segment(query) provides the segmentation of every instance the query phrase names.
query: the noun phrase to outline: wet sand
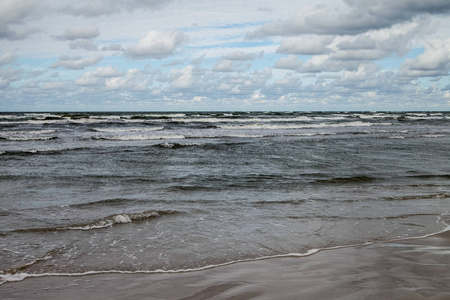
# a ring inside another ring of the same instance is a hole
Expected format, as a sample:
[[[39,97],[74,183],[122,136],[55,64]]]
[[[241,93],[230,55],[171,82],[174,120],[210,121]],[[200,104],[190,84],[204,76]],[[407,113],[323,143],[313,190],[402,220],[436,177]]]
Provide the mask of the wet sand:
[[[225,299],[229,300],[246,299],[346,299],[402,299],[406,300],[425,299],[450,299],[450,231],[420,239],[414,239],[321,251],[311,256],[278,258],[239,263],[200,271],[171,274],[105,274],[74,277],[56,276],[29,278],[19,282],[6,283],[0,287],[0,299],[149,299]]]

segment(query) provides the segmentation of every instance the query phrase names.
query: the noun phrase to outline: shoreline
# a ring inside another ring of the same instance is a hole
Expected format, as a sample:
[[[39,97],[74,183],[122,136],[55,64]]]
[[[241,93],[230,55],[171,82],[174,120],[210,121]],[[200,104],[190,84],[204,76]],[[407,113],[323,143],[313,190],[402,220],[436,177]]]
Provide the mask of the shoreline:
[[[236,262],[200,270],[174,273],[109,273],[75,276],[50,276],[30,277],[21,281],[7,282],[0,286],[0,299],[59,299],[63,297],[67,299],[121,299],[125,298],[140,299],[310,299],[409,299],[450,299],[450,267],[450,230],[440,232],[422,237],[401,239],[384,242],[377,242],[366,245],[345,246],[318,250],[314,253],[300,256],[289,256],[266,258],[248,261]]]

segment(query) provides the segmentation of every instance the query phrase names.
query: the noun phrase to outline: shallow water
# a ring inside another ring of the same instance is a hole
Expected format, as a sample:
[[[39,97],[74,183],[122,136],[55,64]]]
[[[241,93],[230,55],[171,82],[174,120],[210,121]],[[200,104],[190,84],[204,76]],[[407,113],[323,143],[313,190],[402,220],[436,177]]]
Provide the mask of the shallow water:
[[[0,113],[0,268],[4,282],[13,274],[78,273],[108,271],[146,271],[195,269],[240,260],[307,252],[315,249],[426,235],[446,228],[450,206],[450,112],[423,113],[299,113],[295,112],[279,113],[215,113],[191,112],[184,113]]]

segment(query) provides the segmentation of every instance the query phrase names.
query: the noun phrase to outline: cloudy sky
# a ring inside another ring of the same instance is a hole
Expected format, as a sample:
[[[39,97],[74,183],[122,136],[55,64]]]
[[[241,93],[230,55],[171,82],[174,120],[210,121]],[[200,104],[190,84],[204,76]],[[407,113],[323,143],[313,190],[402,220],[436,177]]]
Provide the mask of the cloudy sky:
[[[287,0],[86,0],[0,0],[0,111],[109,111],[258,110],[450,110],[450,0],[339,0],[335,1]]]

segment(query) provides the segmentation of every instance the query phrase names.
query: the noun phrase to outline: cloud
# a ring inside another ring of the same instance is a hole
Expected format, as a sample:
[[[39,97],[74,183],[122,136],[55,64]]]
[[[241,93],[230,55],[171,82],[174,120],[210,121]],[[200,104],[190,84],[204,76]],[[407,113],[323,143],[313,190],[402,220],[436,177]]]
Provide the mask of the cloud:
[[[162,31],[150,30],[143,39],[139,40],[137,44],[129,47],[126,52],[127,55],[135,59],[139,59],[152,58],[161,59],[166,57],[174,53],[177,47],[183,43],[186,38],[185,34],[181,31],[177,30],[166,32]]]
[[[106,67],[101,67],[99,68],[94,72],[95,76],[102,77],[116,77],[124,75],[125,73],[121,71],[119,71],[117,67],[115,68],[111,67],[113,66],[108,66]]]
[[[301,84],[300,78],[292,75],[291,73],[286,73],[288,74],[285,74],[284,78],[275,80],[274,82],[274,86],[284,86],[293,87],[300,86]]]
[[[400,76],[411,77],[424,77],[447,76],[450,69],[450,38],[445,40],[435,40],[428,42],[425,46],[424,52],[415,59],[407,59],[402,65],[399,74]]]
[[[199,81],[198,75],[195,74],[195,70],[193,66],[189,65],[179,70],[171,70],[169,76],[172,80],[171,84],[170,84],[172,88],[177,89],[188,89],[194,87]]]
[[[104,79],[103,79],[100,77],[94,76],[96,75],[92,73],[94,72],[88,72],[82,75],[74,81],[74,84],[80,86],[95,86],[100,85],[104,83]]]
[[[394,25],[390,28],[375,30],[357,35],[347,36],[321,36],[313,35],[289,37],[285,39],[277,50],[277,52],[305,55],[314,55],[303,64],[293,56],[285,57],[276,62],[274,68],[289,69],[309,73],[332,72],[338,72],[342,70],[356,70],[360,64],[372,62],[388,57],[393,54],[402,55],[406,54],[409,50],[413,40],[427,35],[434,26],[426,20],[417,20],[417,21]]]
[[[298,60],[298,56],[296,55],[289,55],[289,56],[281,58],[275,63],[274,68],[281,69],[297,70],[298,71],[302,68],[303,64],[302,62]]]
[[[97,51],[98,49],[97,45],[92,42],[94,41],[88,40],[77,40],[69,43],[69,48],[73,50],[82,49],[90,51]]]
[[[312,73],[329,72],[338,72],[344,69],[356,69],[360,65],[360,61],[350,60],[349,61],[335,60],[331,59],[329,55],[316,55],[311,58],[304,63],[301,69],[302,72]]]
[[[110,44],[110,45],[102,47],[101,50],[104,51],[112,51],[125,52],[126,50],[122,45],[118,44]]]
[[[8,87],[12,82],[22,80],[23,70],[19,69],[9,68],[3,68],[1,69],[0,70],[0,89],[4,89]]]
[[[206,56],[206,54],[203,54],[195,58],[191,61],[191,64],[197,65],[201,64],[203,60]]]
[[[280,46],[277,50],[278,53],[299,54],[306,55],[310,55],[325,54],[331,52],[331,50],[329,47],[330,43],[336,38],[333,36],[297,36],[293,37],[289,37],[283,40]]]
[[[89,25],[87,26],[67,27],[62,35],[56,36],[57,39],[70,41],[69,48],[74,50],[81,49],[91,51],[97,51],[98,49],[97,45],[92,40],[100,35],[99,28],[96,26]]]
[[[98,68],[94,71],[87,72],[82,75],[77,79],[74,82],[75,85],[84,86],[88,86],[103,85],[107,79],[108,78],[119,77],[124,75],[125,73],[118,70],[118,68],[114,68],[110,66],[106,66],[108,67],[102,67]]]
[[[14,40],[23,39],[32,34],[38,31],[37,29],[25,28],[12,28],[11,25],[22,25],[27,18],[34,12],[38,9],[39,1],[35,0],[2,0],[0,3],[0,39],[5,39]]]
[[[98,37],[100,33],[99,32],[99,28],[96,26],[89,25],[87,26],[67,27],[65,30],[63,35],[57,36],[57,38],[64,40],[88,39],[92,39]]]
[[[136,68],[127,71],[127,73],[123,76],[117,77],[113,77],[106,79],[105,84],[105,90],[124,90],[143,91],[149,88],[151,81],[143,72]]]
[[[254,60],[256,57],[256,55],[251,53],[245,53],[242,51],[235,51],[231,53],[225,56],[224,55],[224,59],[229,60],[239,60],[243,61],[250,60]]]
[[[9,51],[0,56],[0,66],[1,66],[5,65],[10,64],[16,60],[16,56],[13,51]]]
[[[257,29],[247,34],[247,38],[253,39],[271,36],[284,36],[304,34],[333,35],[355,35],[374,30],[389,28],[393,25],[413,20],[416,16],[427,14],[445,14],[450,12],[450,2],[445,0],[431,0],[427,1],[415,0],[382,0],[378,1],[370,0],[344,0],[346,7],[330,7],[322,5],[318,5],[298,12],[289,19],[268,23]]]
[[[72,3],[68,5],[64,5],[59,9],[65,13],[77,16],[89,17],[93,17],[106,16],[118,13],[123,11],[127,11],[131,12],[140,9],[155,9],[160,7],[166,4],[171,2],[171,0],[99,0],[95,1],[85,0],[78,0],[76,4]]]
[[[214,66],[212,70],[216,72],[232,72],[234,71],[233,66],[233,62],[230,60],[226,59],[222,59]]]
[[[339,43],[337,46],[340,50],[357,50],[368,49],[372,49],[377,47],[377,42],[372,38],[366,35],[360,35],[355,38],[356,39],[350,40],[345,40]]]
[[[98,55],[94,57],[82,59],[82,58],[78,56],[74,57],[65,56],[65,55],[58,58],[60,59],[49,67],[53,68],[57,68],[61,67],[63,68],[80,70],[97,63],[103,59],[103,56],[99,55]]]

